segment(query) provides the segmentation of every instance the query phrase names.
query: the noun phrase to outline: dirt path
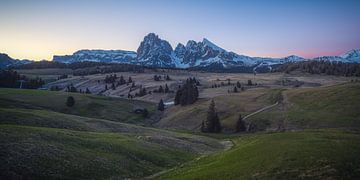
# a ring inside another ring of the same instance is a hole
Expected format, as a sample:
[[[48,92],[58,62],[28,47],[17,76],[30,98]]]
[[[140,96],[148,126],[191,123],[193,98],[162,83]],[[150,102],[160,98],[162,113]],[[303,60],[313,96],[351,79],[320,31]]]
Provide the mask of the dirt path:
[[[279,104],[279,102],[276,102],[276,103],[262,108],[256,111],[245,116],[243,119],[244,120],[250,117],[259,113],[275,106]]]

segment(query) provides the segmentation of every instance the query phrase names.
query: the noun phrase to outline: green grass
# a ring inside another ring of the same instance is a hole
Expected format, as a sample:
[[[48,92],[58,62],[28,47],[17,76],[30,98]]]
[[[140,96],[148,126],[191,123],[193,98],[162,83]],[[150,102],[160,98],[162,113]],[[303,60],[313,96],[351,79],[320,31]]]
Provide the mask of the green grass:
[[[108,179],[142,178],[190,160],[200,155],[218,151],[223,148],[219,141],[211,138],[135,125],[136,124],[143,124],[145,119],[140,115],[132,113],[132,108],[148,108],[150,112],[154,112],[154,105],[139,101],[133,101],[82,94],[36,90],[0,89],[0,176],[9,179],[25,178],[38,179],[64,179]],[[68,95],[74,96],[76,100],[75,106],[71,108],[65,107],[65,100]],[[135,124],[129,124],[122,122],[131,122]]]
[[[177,168],[158,178],[161,179],[329,179],[355,179],[360,177],[360,143],[360,134],[353,132],[346,132],[334,130],[319,130],[315,131],[292,132],[268,134],[245,135],[238,138],[234,138],[235,146],[230,150],[205,157],[182,167]]]
[[[289,100],[292,104],[287,114],[289,122],[301,127],[347,127],[360,128],[360,83],[349,83],[328,87],[323,87],[311,89],[300,89],[289,91],[288,96]]]
[[[0,169],[1,169],[0,176],[10,178],[22,177],[31,178],[72,178],[95,179],[118,178],[137,178],[149,175],[182,162],[192,159],[195,155],[179,149],[171,148],[158,144],[148,142],[139,138],[127,136],[116,133],[107,133],[83,132],[61,129],[32,127],[9,125],[0,125],[0,154],[1,158]]]
[[[280,104],[276,107],[275,107],[251,117],[247,120],[252,122],[258,126],[258,130],[265,130],[269,128],[276,129],[280,123],[284,123],[287,129],[325,128],[343,128],[360,129],[360,83],[346,83],[327,87],[305,88],[289,89],[282,92],[287,96],[287,102],[285,104]]]
[[[63,74],[71,75],[73,72],[73,70],[69,69],[50,68],[49,68],[45,69],[15,69],[19,74],[24,75],[29,78],[36,78],[38,77],[45,81],[45,83],[56,81],[60,75],[65,75]]]
[[[244,116],[264,107],[275,103],[279,99],[279,95],[282,90],[280,89],[256,89],[251,90],[214,97],[215,104],[222,126],[225,131],[234,131],[235,126],[237,121],[240,113],[243,117]],[[192,129],[199,128],[202,120],[206,118],[207,111],[211,100],[209,99],[199,99],[195,104],[181,107],[179,106],[172,107],[168,110],[167,110],[165,118],[163,118],[159,124],[159,126],[168,127],[178,129]]]
[[[0,106],[10,108],[15,107],[19,107],[37,109],[47,109],[58,112],[88,117],[105,119],[120,122],[124,122],[138,124],[144,124],[144,119],[141,114],[134,114],[133,111],[136,108],[148,108],[150,116],[155,110],[155,105],[150,103],[134,100],[132,101],[118,98],[102,97],[93,95],[89,95],[77,93],[58,92],[52,91],[38,90],[10,89],[0,88]],[[72,107],[67,107],[65,103],[68,96],[73,96],[75,99],[75,105]]]

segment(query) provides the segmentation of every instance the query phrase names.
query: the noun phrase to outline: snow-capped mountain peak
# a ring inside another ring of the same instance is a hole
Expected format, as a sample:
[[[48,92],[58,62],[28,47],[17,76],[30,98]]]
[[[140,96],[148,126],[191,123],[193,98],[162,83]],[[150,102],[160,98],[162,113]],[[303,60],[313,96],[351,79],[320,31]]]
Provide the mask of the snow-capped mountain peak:
[[[207,46],[213,49],[214,50],[221,51],[225,51],[225,50],[216,45],[207,39],[205,38],[203,38],[202,44],[203,42],[204,46]]]
[[[345,59],[348,59],[355,62],[360,62],[360,49],[355,50],[356,49],[351,50],[339,56]]]
[[[168,42],[162,39],[154,33],[149,33],[144,37],[137,50],[137,52],[117,50],[80,50],[71,55],[61,56],[54,56],[53,60],[61,62],[69,63],[81,61],[111,62],[136,64],[153,67],[175,67],[179,68],[198,67],[236,68],[243,67],[258,69],[258,68],[269,67],[269,70],[273,65],[306,60],[303,58],[295,55],[291,55],[283,58],[255,57],[240,55],[230,51],[227,51],[205,38],[200,43],[190,39],[185,45],[179,43],[174,50]],[[312,59],[310,60],[338,61],[345,62],[360,62],[360,50],[352,50],[340,56],[325,56]]]

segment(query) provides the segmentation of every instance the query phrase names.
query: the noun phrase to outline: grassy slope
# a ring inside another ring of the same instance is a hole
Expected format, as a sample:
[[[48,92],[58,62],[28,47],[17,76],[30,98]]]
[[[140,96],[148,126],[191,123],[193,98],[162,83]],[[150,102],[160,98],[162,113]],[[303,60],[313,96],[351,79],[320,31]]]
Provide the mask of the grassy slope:
[[[103,97],[91,95],[87,95],[76,93],[31,90],[9,89],[0,88],[0,103],[1,107],[10,107],[15,104],[17,106],[21,105],[32,108],[43,108],[58,112],[96,118],[100,118],[119,122],[123,122],[139,124],[143,124],[144,122],[142,115],[137,115],[131,112],[136,108],[146,108],[149,110],[150,114],[155,111],[155,107],[153,104],[140,101],[133,101],[117,98]],[[74,106],[70,108],[65,105],[66,100],[68,96],[73,96],[76,102]]]
[[[83,132],[50,128],[44,128],[8,125],[0,125],[0,133],[1,141],[0,146],[2,158],[0,168],[2,177],[7,176],[12,178],[19,176],[30,178],[70,178],[91,178],[95,179],[104,178],[118,178],[141,177],[152,174],[159,171],[190,159],[196,156],[179,149],[171,148],[132,137],[126,136],[116,133],[107,133]]]
[[[134,105],[153,105],[141,102],[91,96],[80,94],[72,94],[78,102],[73,109],[67,109],[62,100],[67,97],[68,93],[32,90],[0,89],[0,168],[0,177],[15,178],[19,177],[46,178],[92,178],[96,179],[103,178],[141,178],[189,160],[200,154],[216,151],[223,148],[219,141],[204,137],[161,130],[116,122],[112,117],[128,118],[139,121],[143,118],[122,109]],[[105,116],[108,120],[80,116],[72,114],[87,115],[91,111],[97,111],[100,115],[94,114],[95,118]],[[91,103],[104,104],[100,109],[86,109]],[[108,114],[100,114],[105,111]]]
[[[60,75],[66,74],[68,75],[72,74],[73,70],[69,69],[47,68],[49,69],[15,69],[19,74],[27,76],[29,78],[34,78],[38,77],[43,79],[46,83],[54,81],[56,81]]]
[[[255,111],[264,107],[272,104],[276,102],[278,98],[278,94],[280,93],[281,89],[255,89],[251,90],[245,91],[238,93],[233,93],[226,95],[218,96],[213,98],[215,102],[216,108],[220,118],[222,126],[226,129],[233,130],[240,113],[243,117],[244,116]],[[157,124],[161,127],[166,127],[184,129],[192,129],[199,128],[202,120],[206,118],[206,114],[210,103],[210,99],[201,99],[194,104],[182,107],[176,106],[172,107],[166,112],[165,117]]]
[[[325,179],[331,177],[336,179],[345,178],[353,178],[360,177],[360,143],[360,134],[352,132],[345,132],[334,130],[320,130],[316,131],[292,132],[268,134],[247,135],[239,138],[234,138],[235,146],[231,150],[208,156],[183,167],[173,170],[159,178],[161,179],[295,179]]]
[[[290,89],[282,92],[288,97],[285,106],[280,106],[273,108],[270,110],[251,117],[247,120],[255,122],[258,125],[263,127],[265,125],[276,127],[279,122],[285,122],[286,128],[290,129],[307,128],[360,128],[360,83],[349,83],[345,84],[337,85],[326,87]]]

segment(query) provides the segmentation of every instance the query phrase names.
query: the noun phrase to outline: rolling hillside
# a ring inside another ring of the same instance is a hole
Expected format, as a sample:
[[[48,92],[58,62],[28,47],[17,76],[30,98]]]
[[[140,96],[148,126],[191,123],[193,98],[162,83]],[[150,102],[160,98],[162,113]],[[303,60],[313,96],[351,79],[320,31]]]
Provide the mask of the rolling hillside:
[[[176,168],[168,173],[157,178],[159,179],[356,179],[360,177],[360,158],[358,155],[360,152],[360,144],[356,142],[360,141],[360,134],[357,132],[348,132],[333,130],[319,130],[315,131],[291,132],[282,133],[247,135],[239,137],[233,138],[235,146],[230,150],[205,157],[184,166]]]
[[[253,122],[263,129],[275,129],[281,126],[286,129],[327,128],[335,128],[360,129],[360,83],[353,82],[355,83],[348,83],[330,86],[313,88],[303,88],[291,89],[283,91],[284,100],[280,105],[269,110],[258,114],[247,120]]]
[[[125,122],[139,124],[145,123],[145,118],[143,118],[141,114],[134,114],[133,111],[139,108],[144,108],[148,109],[150,116],[155,110],[155,104],[134,100],[134,101],[118,98],[114,98],[91,95],[86,95],[78,93],[57,92],[51,91],[28,90],[14,89],[0,89],[0,101],[1,107],[24,106],[35,109],[47,109],[58,112],[88,117],[105,119],[118,122]],[[75,106],[70,108],[65,105],[66,99],[69,95],[75,97]]]
[[[135,101],[130,101],[80,94],[72,94],[76,100],[76,105],[71,109],[67,109],[64,103],[68,93],[33,90],[0,89],[1,104],[0,113],[0,176],[9,179],[20,178],[77,178],[86,179],[113,178],[117,179],[145,177],[190,160],[200,155],[212,153],[224,149],[220,141],[205,137],[167,131],[117,122],[129,117],[134,123],[143,122],[143,118],[123,108],[141,105],[151,108],[152,104]],[[99,110],[93,109],[87,109],[91,103],[103,105]],[[90,114],[90,117],[80,116]],[[90,111],[96,111],[92,115]],[[103,117],[108,119],[100,119]]]

